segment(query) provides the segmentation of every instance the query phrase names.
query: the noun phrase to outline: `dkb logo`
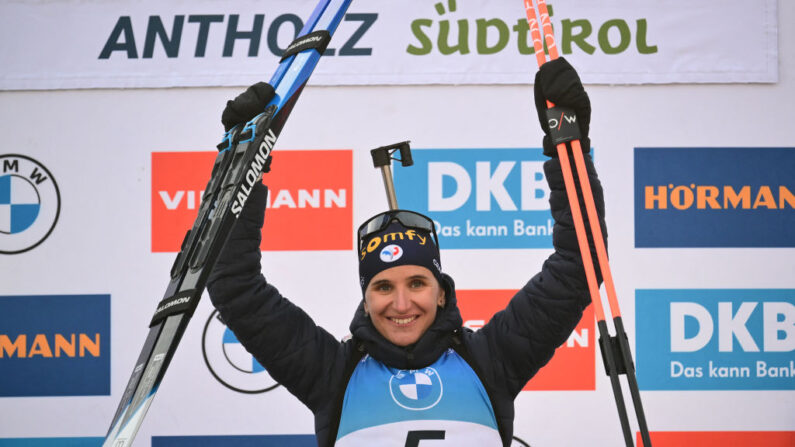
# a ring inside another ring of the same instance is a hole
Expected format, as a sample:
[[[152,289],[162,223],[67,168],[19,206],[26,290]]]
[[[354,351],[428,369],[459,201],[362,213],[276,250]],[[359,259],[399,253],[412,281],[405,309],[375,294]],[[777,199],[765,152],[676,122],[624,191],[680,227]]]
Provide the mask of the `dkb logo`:
[[[0,254],[18,254],[32,249],[40,244],[50,235],[58,219],[60,210],[60,196],[58,187],[50,171],[36,160],[26,156],[14,154],[0,155],[0,237]]]
[[[795,350],[795,289],[696,289],[692,290],[636,290],[637,350],[637,363],[638,379],[642,389],[660,390],[795,390],[795,362],[792,357]]]
[[[402,207],[423,213],[434,219],[441,246],[445,248],[471,249],[476,248],[550,248],[553,223],[549,210],[549,192],[543,168],[545,159],[541,149],[420,149],[414,151],[415,167],[395,171],[395,184]]]

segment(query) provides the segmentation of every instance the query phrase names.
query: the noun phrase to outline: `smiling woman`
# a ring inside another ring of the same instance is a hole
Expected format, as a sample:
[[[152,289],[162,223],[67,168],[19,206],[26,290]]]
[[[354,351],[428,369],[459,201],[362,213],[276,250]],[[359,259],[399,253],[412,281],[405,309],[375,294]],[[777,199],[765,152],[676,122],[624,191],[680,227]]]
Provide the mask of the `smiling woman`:
[[[398,346],[407,346],[417,342],[420,337],[431,325],[435,319],[438,307],[444,307],[445,299],[444,292],[439,283],[427,268],[413,265],[404,265],[386,269],[375,276],[367,287],[364,306],[365,313],[369,316],[375,328],[389,341]]]
[[[314,412],[317,439],[319,446],[416,446],[429,439],[439,446],[510,446],[513,437],[514,400],[529,379],[550,360],[557,347],[566,341],[590,301],[564,185],[559,159],[553,158],[544,165],[554,226],[554,252],[540,271],[512,299],[507,306],[476,332],[464,328],[457,305],[454,280],[443,272],[435,223],[426,216],[407,210],[390,210],[365,221],[357,231],[357,252],[362,299],[350,325],[351,338],[341,343],[317,325],[302,310],[287,300],[260,273],[260,242],[268,191],[259,181],[252,185],[251,194],[207,284],[211,299],[229,328],[274,378]],[[536,82],[547,88],[536,91],[560,105],[576,109],[586,140],[591,106],[574,69],[561,58],[542,68]],[[603,207],[602,190],[589,156],[585,159],[602,226]],[[228,104],[226,113],[248,100],[245,95]]]

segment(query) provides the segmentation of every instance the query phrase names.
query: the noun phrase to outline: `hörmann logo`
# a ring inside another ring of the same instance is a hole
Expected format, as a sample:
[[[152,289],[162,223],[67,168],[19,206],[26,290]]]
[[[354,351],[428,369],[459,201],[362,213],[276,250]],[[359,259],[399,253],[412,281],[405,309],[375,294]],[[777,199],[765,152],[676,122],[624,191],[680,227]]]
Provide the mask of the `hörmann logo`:
[[[353,159],[351,150],[284,150],[274,154],[273,170],[264,176],[264,183],[268,186],[267,215],[261,248],[265,250],[349,250],[353,245],[352,179]],[[152,154],[152,251],[157,252],[178,252],[186,231],[195,220],[215,157],[218,152],[157,152]],[[236,207],[241,209],[248,197],[251,186],[260,178],[255,174],[261,169],[258,165],[267,158],[268,144],[265,143],[257,157],[247,169],[245,182],[235,194]],[[323,222],[324,231],[317,231],[317,222]]]
[[[685,210],[695,208],[701,210],[755,210],[759,209],[778,210],[795,209],[795,196],[786,185],[772,186],[768,185],[754,186],[744,185],[736,187],[731,185],[678,185],[671,184],[654,186],[648,185],[644,187],[644,210],[664,210],[668,209]]]
[[[250,194],[252,188],[257,181],[259,181],[268,158],[269,157],[277,138],[272,129],[268,129],[266,135],[264,135],[254,159],[250,164],[250,166],[245,175],[245,184],[241,185],[235,196],[235,198],[231,206],[232,213],[238,218]]]
[[[414,168],[395,171],[395,184],[398,194],[406,208],[416,210],[434,219],[441,246],[445,248],[550,248],[553,223],[549,210],[549,192],[542,164],[547,160],[540,149],[489,149],[414,149]]]
[[[0,296],[0,396],[53,396],[110,395],[110,295],[105,295]]]
[[[699,289],[695,290],[636,290],[637,350],[638,381],[642,389],[655,390],[795,390],[795,289]]]
[[[795,247],[795,178],[792,174],[792,168],[795,164],[795,148],[635,148],[635,241],[637,247]]]
[[[0,254],[13,254],[22,253],[37,247],[51,234],[58,220],[60,209],[60,195],[57,183],[49,170],[39,162],[27,156],[15,154],[0,155]]]
[[[582,318],[565,343],[556,350],[552,359],[524,386],[523,391],[538,390],[595,390],[595,349],[594,340],[595,320],[592,306],[588,306],[585,310]],[[506,307],[512,297],[516,294],[517,290],[456,290],[459,306],[465,327],[476,330],[485,325],[495,313]]]

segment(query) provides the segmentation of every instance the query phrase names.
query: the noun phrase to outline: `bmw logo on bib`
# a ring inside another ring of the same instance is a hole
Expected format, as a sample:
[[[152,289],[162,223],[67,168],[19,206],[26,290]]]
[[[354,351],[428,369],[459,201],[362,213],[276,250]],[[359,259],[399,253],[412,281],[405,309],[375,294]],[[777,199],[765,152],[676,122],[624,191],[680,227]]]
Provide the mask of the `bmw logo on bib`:
[[[441,399],[443,392],[443,385],[438,373],[434,368],[426,368],[422,370],[399,371],[391,377],[389,382],[390,392],[393,399],[400,407],[410,410],[426,410],[435,406]]]

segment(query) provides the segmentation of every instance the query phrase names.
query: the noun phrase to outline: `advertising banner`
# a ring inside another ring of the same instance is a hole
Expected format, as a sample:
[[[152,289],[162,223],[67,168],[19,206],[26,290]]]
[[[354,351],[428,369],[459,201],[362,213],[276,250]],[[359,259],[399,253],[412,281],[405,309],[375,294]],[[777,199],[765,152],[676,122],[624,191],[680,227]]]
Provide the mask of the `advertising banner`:
[[[267,206],[268,212],[268,230],[263,232],[262,250],[347,250],[353,248],[352,183],[352,152],[348,150],[324,150],[320,151],[282,151],[277,154],[279,168],[265,175],[269,191]],[[186,231],[190,229],[196,217],[203,193],[217,152],[204,151],[200,152],[156,152],[152,154],[152,252],[178,252]],[[322,223],[324,231],[317,231],[317,223]]]
[[[0,3],[0,41],[16,43],[0,47],[0,90],[99,88],[134,88],[250,85],[273,71],[283,51],[296,36],[315,4],[314,0],[239,1],[232,3],[213,0],[84,2],[79,0],[39,1],[30,0]],[[549,2],[551,19],[562,56],[574,56],[584,82],[608,84],[778,82],[777,4],[775,0],[756,1],[751,9],[743,0],[706,0],[687,4],[687,11],[661,2],[558,0]],[[370,0],[353,3],[310,83],[315,85],[422,84],[531,84],[536,67],[529,27],[521,1],[447,0],[441,2]]]
[[[677,447],[689,445],[703,447],[748,446],[783,447],[789,447],[795,444],[795,432],[791,431],[722,431],[706,432],[702,431],[684,432],[651,432],[651,439],[655,447]],[[641,446],[641,439],[638,435],[636,443]]]
[[[400,197],[405,197],[403,206],[427,215],[435,221],[441,246],[449,249],[490,248],[551,248],[553,222],[549,210],[549,191],[543,170],[544,156],[541,149],[518,148],[514,149],[481,148],[477,149],[413,149],[414,167],[395,173],[395,187]]]
[[[93,396],[110,394],[110,295],[72,295],[68,296],[0,296],[0,397],[61,396]]]
[[[565,343],[557,349],[553,357],[524,387],[522,391],[543,390],[551,391],[580,390],[595,390],[595,322],[593,306],[588,306],[585,310],[582,318]],[[496,312],[504,309],[517,291],[513,290],[457,290],[456,293],[465,327],[475,330],[487,323]]]
[[[647,390],[795,390],[795,290],[755,289],[699,289],[695,290],[636,290],[636,316],[638,324],[637,345],[637,369],[640,388]]]
[[[635,148],[635,247],[795,247],[795,177],[792,172],[795,165],[795,148]]]

